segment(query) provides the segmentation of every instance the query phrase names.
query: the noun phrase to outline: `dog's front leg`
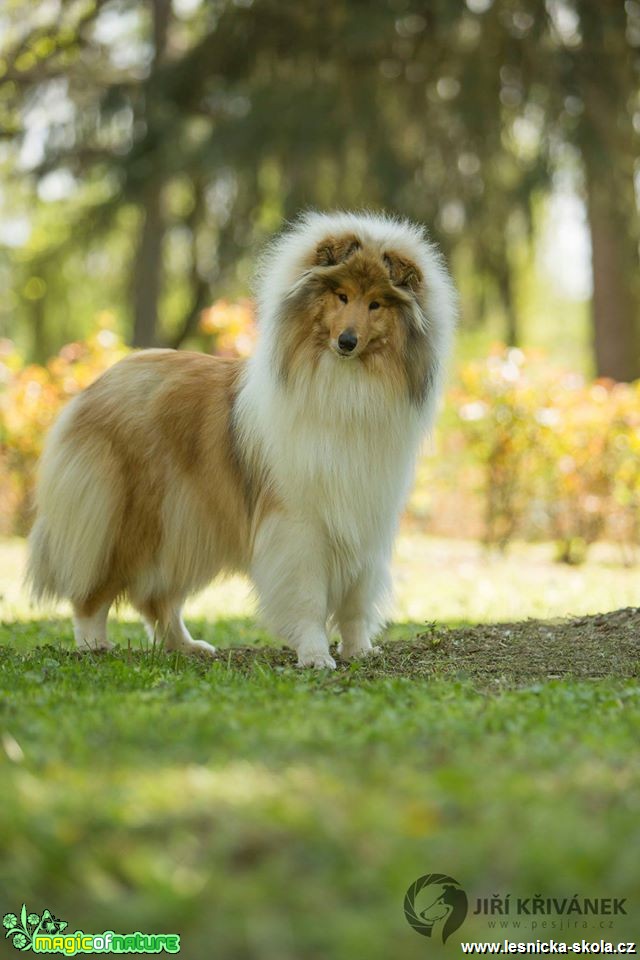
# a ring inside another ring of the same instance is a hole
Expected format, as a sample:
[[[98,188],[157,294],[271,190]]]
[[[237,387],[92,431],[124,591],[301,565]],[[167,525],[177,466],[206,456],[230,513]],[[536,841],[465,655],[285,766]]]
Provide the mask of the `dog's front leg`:
[[[330,654],[326,625],[328,588],[325,542],[320,528],[305,518],[292,516],[284,512],[273,512],[262,521],[256,536],[251,573],[258,592],[261,615],[268,628],[280,635],[298,653],[298,666],[335,669],[335,663]]]
[[[337,612],[336,618],[342,639],[338,649],[339,655],[346,659],[367,656],[377,651],[371,642],[384,622],[384,611],[390,595],[390,575],[388,562],[381,557],[364,568],[348,589]]]

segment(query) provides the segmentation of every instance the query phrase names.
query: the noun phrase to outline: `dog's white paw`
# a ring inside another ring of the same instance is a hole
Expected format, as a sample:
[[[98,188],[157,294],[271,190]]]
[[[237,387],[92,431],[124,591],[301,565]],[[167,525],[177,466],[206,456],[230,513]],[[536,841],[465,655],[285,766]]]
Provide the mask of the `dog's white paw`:
[[[217,652],[215,647],[207,642],[202,640],[192,640],[187,643],[185,643],[178,648],[181,652],[187,655],[192,655],[208,657],[209,656],[214,656]]]
[[[365,645],[355,647],[343,644],[345,642],[340,642],[337,649],[338,654],[341,658],[346,660],[362,658],[381,654],[381,648],[378,646],[373,646],[369,643]]]
[[[77,644],[77,650],[79,653],[83,653],[106,652],[114,649],[114,644],[106,639],[96,639],[90,640],[86,639]]]
[[[299,650],[297,666],[300,668],[310,667],[316,669],[323,669],[336,670],[336,662],[331,656],[328,651],[314,650]]]

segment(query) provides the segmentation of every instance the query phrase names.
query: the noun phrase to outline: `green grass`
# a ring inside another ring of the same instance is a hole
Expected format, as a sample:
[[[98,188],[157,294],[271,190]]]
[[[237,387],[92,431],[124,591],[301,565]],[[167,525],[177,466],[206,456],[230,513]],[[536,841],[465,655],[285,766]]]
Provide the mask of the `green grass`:
[[[254,624],[233,592],[216,595],[224,614],[215,628],[207,619],[197,623],[198,632],[223,647],[261,646],[255,657],[242,648],[208,664],[142,647],[142,629],[128,620],[113,625],[119,648],[112,654],[80,657],[73,653],[68,619],[34,620],[16,586],[23,548],[14,542],[0,556],[5,604],[0,632],[0,913],[49,908],[75,931],[177,931],[188,960],[415,959],[439,953],[438,944],[414,933],[403,918],[403,894],[416,878],[428,872],[450,873],[465,886],[474,910],[476,898],[509,893],[515,897],[627,897],[628,916],[601,930],[599,918],[565,931],[540,926],[545,918],[521,918],[521,928],[496,932],[471,915],[445,948],[445,955],[459,956],[459,938],[621,939],[639,937],[640,681],[627,660],[634,633],[627,631],[624,678],[610,655],[594,680],[501,674],[497,684],[482,681],[472,657],[490,659],[492,642],[503,658],[510,632],[429,630],[420,640],[390,642],[377,666],[342,667],[334,674],[299,673]],[[540,564],[521,603],[529,611],[550,610],[543,591],[553,572],[561,582],[567,571],[543,565],[540,551],[523,549],[519,560]],[[601,607],[621,606],[631,588],[627,573],[603,562],[579,573],[601,591],[603,572],[612,585]],[[435,601],[450,623],[465,620],[455,582],[447,598],[443,587]],[[420,603],[430,584],[414,580],[400,558],[408,602]],[[493,565],[478,559],[475,581],[485,577],[499,597],[505,592]],[[594,660],[599,642],[615,644],[616,636],[589,632]],[[393,637],[408,638],[417,632],[407,623],[394,627]],[[406,540],[405,547],[415,560],[424,544]],[[453,544],[447,562],[450,572],[461,562]],[[464,644],[465,672],[457,672]],[[485,619],[505,619],[501,608]],[[199,604],[215,604],[210,593]]]

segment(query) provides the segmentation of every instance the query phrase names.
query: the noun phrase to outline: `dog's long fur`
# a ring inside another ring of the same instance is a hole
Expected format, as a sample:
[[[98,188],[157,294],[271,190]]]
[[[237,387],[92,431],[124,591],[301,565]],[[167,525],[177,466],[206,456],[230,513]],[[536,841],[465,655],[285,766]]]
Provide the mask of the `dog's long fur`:
[[[37,516],[30,540],[29,576],[35,597],[63,597],[72,600],[77,645],[105,648],[107,611],[114,600],[126,595],[141,612],[150,630],[159,627],[168,648],[213,652],[211,645],[191,639],[180,614],[185,598],[223,571],[246,571],[253,578],[265,623],[298,651],[299,664],[332,668],[327,631],[333,623],[343,636],[340,651],[346,657],[367,654],[383,619],[389,590],[389,560],[398,518],[408,491],[421,438],[432,420],[455,322],[456,296],[442,259],[416,224],[372,214],[307,214],[272,244],[261,265],[258,294],[259,343],[248,362],[166,350],[143,350],[119,362],[69,404],[50,433],[42,459],[37,492]]]

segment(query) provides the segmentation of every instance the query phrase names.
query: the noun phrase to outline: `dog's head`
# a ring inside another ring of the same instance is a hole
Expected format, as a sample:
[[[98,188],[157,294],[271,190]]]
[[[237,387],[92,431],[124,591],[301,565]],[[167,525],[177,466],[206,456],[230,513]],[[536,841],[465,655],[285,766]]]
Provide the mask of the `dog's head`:
[[[263,312],[270,316],[279,376],[286,383],[297,373],[305,375],[320,363],[348,364],[354,371],[361,370],[399,391],[403,390],[416,405],[423,402],[445,353],[448,336],[455,320],[455,302],[448,276],[437,253],[414,225],[371,215],[311,215],[278,242],[269,263],[274,269],[270,278],[269,269],[263,271],[263,290],[269,291],[270,280],[281,297],[263,303]]]
[[[417,335],[423,325],[419,304],[423,278],[417,265],[393,250],[380,250],[374,245],[362,241],[354,234],[324,237],[314,252],[302,297],[314,313],[319,336],[324,333],[327,345],[340,360],[355,361],[383,351],[400,351],[412,326]]]

